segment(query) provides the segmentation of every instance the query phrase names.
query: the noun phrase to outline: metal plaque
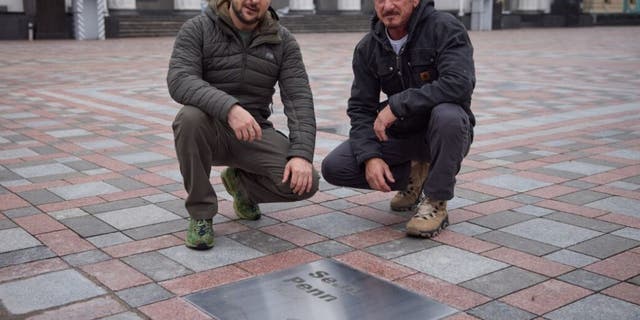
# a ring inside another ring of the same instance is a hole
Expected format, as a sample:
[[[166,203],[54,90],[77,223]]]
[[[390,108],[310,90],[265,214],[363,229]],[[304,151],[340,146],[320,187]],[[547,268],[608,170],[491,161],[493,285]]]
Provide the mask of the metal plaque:
[[[332,260],[322,260],[218,287],[186,296],[186,299],[216,319],[221,320],[342,320],[439,319],[457,312],[457,310],[407,290],[387,281],[379,279]]]

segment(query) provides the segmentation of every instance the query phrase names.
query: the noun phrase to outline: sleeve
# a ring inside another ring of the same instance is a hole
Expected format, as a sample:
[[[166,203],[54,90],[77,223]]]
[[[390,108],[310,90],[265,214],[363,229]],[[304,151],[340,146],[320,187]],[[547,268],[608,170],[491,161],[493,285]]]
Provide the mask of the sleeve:
[[[449,18],[445,16],[443,20],[436,22],[434,32],[436,40],[436,49],[438,53],[436,59],[436,65],[439,75],[437,80],[423,85],[418,88],[411,88],[391,96],[389,100],[393,113],[399,117],[403,117],[426,110],[430,110],[437,105],[445,102],[463,104],[469,102],[475,85],[475,73],[473,57],[473,48],[465,28],[462,24],[453,17]]]
[[[195,106],[211,116],[226,122],[228,112],[233,105],[238,103],[237,99],[223,91],[211,86],[208,82],[203,79],[203,26],[195,19],[191,19],[182,26],[176,38],[169,65],[167,80],[168,89],[171,97],[177,102],[183,105],[188,105]]]
[[[285,30],[283,33],[283,55],[278,82],[285,113],[289,130],[290,147],[287,157],[301,157],[313,163],[313,155],[315,146],[316,132],[316,125],[312,93],[310,87],[308,77],[304,64],[299,46],[294,37]]]
[[[368,61],[370,52],[363,41],[356,46],[353,57],[352,66],[354,77],[351,89],[351,96],[348,102],[347,113],[351,121],[351,127],[349,137],[350,144],[356,158],[357,163],[361,165],[368,159],[382,156],[382,146],[377,138],[373,129],[373,125],[377,115],[380,103],[380,85],[377,77],[373,70],[369,67],[372,61]]]

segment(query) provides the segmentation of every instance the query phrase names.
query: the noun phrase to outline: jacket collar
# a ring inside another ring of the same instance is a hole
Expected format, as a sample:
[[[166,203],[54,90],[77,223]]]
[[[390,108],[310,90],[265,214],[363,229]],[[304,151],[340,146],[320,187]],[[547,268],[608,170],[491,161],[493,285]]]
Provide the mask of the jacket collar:
[[[413,32],[417,27],[417,25],[435,11],[434,6],[434,0],[421,0],[418,5],[414,10],[411,16],[409,21],[408,32],[408,42],[412,37]],[[382,23],[375,13],[374,14],[371,20],[371,29],[374,36],[377,40],[383,42],[388,41],[384,24]]]
[[[282,41],[278,34],[279,26],[279,18],[275,10],[270,6],[263,19],[259,23],[254,30],[254,39],[259,39],[259,43],[278,43]],[[233,23],[231,19],[229,10],[230,4],[230,0],[215,0],[210,2],[210,4],[205,13],[209,18],[215,21],[221,21],[224,26],[223,30],[226,32],[237,36],[238,30]]]

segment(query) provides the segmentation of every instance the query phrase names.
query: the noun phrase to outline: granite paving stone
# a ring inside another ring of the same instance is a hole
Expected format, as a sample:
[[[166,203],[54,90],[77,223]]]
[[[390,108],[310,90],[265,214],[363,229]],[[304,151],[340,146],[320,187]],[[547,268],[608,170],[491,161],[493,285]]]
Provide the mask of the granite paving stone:
[[[561,201],[578,205],[582,205],[600,200],[609,197],[609,195],[602,193],[589,190],[584,190],[576,192],[557,197],[554,199]]]
[[[18,193],[20,197],[21,197],[33,205],[38,205],[63,201],[64,200],[53,193],[47,190],[33,190],[31,191],[27,191]]]
[[[103,182],[90,182],[88,183],[71,185],[67,186],[55,187],[47,189],[52,192],[58,196],[66,200],[70,200],[102,195],[118,192],[122,190]]]
[[[543,242],[560,247],[567,247],[575,244],[601,235],[602,233],[571,225],[541,218],[534,219],[513,225],[499,230],[522,237]]]
[[[628,227],[624,228],[616,231],[610,234],[617,236],[635,240],[640,242],[640,229]]]
[[[18,227],[14,222],[8,219],[3,219],[5,220],[0,220],[0,230],[10,229]]]
[[[493,298],[498,298],[519,290],[535,285],[548,279],[547,277],[531,272],[515,267],[509,267],[459,284],[464,287]]]
[[[493,231],[484,233],[474,236],[476,238],[501,245],[510,248],[522,251],[533,255],[540,256],[559,250],[560,248],[552,245],[529,239],[521,237],[508,233],[500,231]]]
[[[600,260],[596,258],[569,250],[563,249],[544,256],[544,258],[561,263],[567,265],[573,266],[578,268],[586,266]]]
[[[488,303],[472,309],[467,311],[472,315],[480,319],[489,320],[528,320],[532,319],[536,317],[536,315],[520,309],[499,301],[493,301]]]
[[[57,255],[45,246],[40,245],[38,246],[25,249],[17,250],[4,253],[0,253],[0,268],[12,265],[16,265],[53,257]]]
[[[264,253],[241,244],[233,240],[223,237],[217,237],[215,240],[215,245],[211,250],[203,251],[197,251],[189,249],[182,245],[160,250],[160,253],[192,270],[197,272],[224,266],[264,256]]]
[[[446,245],[442,245],[406,255],[392,260],[398,263],[444,280],[455,284],[469,280],[507,267],[508,265],[498,261],[494,260],[453,247]]]
[[[493,229],[498,229],[515,224],[525,221],[533,219],[534,217],[530,215],[509,210],[507,211],[495,213],[484,216],[470,220],[469,222],[488,228]]]
[[[91,205],[81,207],[83,208],[81,209],[87,212],[87,213],[96,214],[112,211],[124,209],[133,207],[137,207],[146,205],[149,203],[139,198],[133,198],[131,199],[120,200],[114,201],[110,201],[110,202]]]
[[[251,248],[267,254],[275,253],[292,249],[296,247],[295,245],[290,242],[258,230],[250,230],[241,232],[228,235],[227,237]]]
[[[86,239],[94,245],[99,248],[107,247],[133,241],[133,240],[120,232],[112,232],[114,233],[105,234],[88,238]]]
[[[630,216],[636,218],[640,218],[640,210],[637,209],[640,208],[640,200],[626,198],[622,197],[618,197],[614,196],[587,204],[586,206],[594,208],[599,209]]]
[[[291,221],[289,223],[330,238],[334,238],[380,227],[381,225],[372,221],[338,212],[334,212]]]
[[[0,230],[0,253],[2,253],[16,250],[34,247],[41,245],[40,241],[39,241],[28,233],[22,228],[13,228],[11,229]]]
[[[517,176],[508,174],[492,177],[478,180],[480,183],[504,189],[509,190],[520,192],[524,192],[543,187],[551,185],[551,183],[536,180]]]
[[[153,204],[139,207],[134,207],[118,210],[96,214],[96,217],[108,223],[118,229],[123,230],[140,227],[173,220],[182,219],[182,218],[172,213]]]
[[[103,234],[116,232],[117,230],[108,224],[94,217],[89,215],[83,216],[61,220],[62,223],[72,230],[80,235],[85,238]]]
[[[13,314],[24,314],[32,311],[41,310],[101,295],[106,292],[101,288],[75,270],[64,270],[45,274],[26,279],[0,284],[0,299],[8,311]],[[68,288],[75,288],[72,290],[65,290]]]
[[[102,320],[143,320],[143,318],[139,315],[133,312],[123,312],[125,313],[120,313],[115,315],[103,318],[100,319]]]
[[[117,188],[121,190],[126,191],[141,189],[149,186],[136,180],[128,178],[116,178],[118,179],[113,179],[105,180],[104,182]]]
[[[569,247],[570,250],[578,252],[599,258],[604,259],[640,245],[639,241],[607,234],[606,234],[599,237],[588,240],[573,246]]]
[[[531,215],[539,217],[545,216],[554,212],[554,211],[544,208],[532,205],[526,205],[526,206],[515,208],[512,211]]]
[[[545,318],[553,320],[597,320],[606,319],[629,320],[637,320],[640,313],[640,306],[600,294],[595,294],[558,309],[545,315]]]
[[[587,163],[578,161],[570,161],[566,162],[562,162],[549,165],[544,168],[548,168],[561,171],[565,171],[575,173],[586,176],[592,175],[608,171],[614,168],[605,166],[592,164]]]
[[[583,270],[575,270],[571,272],[558,277],[558,279],[573,284],[580,286],[593,291],[600,291],[606,288],[618,283],[618,281],[610,278],[587,271]]]
[[[33,178],[53,175],[57,175],[71,173],[77,172],[76,171],[63,164],[57,163],[53,163],[51,164],[47,164],[17,168],[12,169],[12,171],[23,177],[28,179]]]
[[[75,267],[84,265],[97,263],[111,259],[111,257],[103,252],[99,250],[89,250],[91,251],[86,251],[78,253],[66,255],[62,259],[70,265]]]
[[[127,236],[136,240],[140,240],[154,237],[186,230],[188,226],[188,222],[184,219],[178,219],[154,224],[125,230],[122,232]]]
[[[138,307],[149,304],[168,299],[173,297],[173,294],[172,294],[160,286],[154,283],[145,285],[126,289],[120,291],[116,293],[119,298],[126,302],[129,306],[134,307]]]
[[[332,257],[346,253],[354,250],[354,248],[333,240],[327,240],[329,241],[324,241],[305,246],[305,250],[306,249],[319,255],[326,257]]]
[[[555,212],[555,213],[545,216],[545,219],[548,219],[569,224],[597,231],[604,233],[608,233],[619,229],[624,227],[618,224],[603,221],[572,214],[561,212]]]
[[[176,262],[157,252],[149,252],[121,258],[123,261],[137,270],[156,281],[161,281],[175,278],[193,273],[190,270]]]
[[[487,228],[474,224],[466,222],[462,222],[449,226],[448,229],[449,230],[469,236],[473,236],[491,231],[491,229]]]

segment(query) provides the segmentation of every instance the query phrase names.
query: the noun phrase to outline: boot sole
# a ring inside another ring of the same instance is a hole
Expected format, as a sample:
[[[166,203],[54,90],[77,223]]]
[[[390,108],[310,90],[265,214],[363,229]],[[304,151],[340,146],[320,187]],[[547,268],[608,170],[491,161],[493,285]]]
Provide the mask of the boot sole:
[[[214,245],[209,246],[206,244],[203,243],[199,244],[194,246],[194,245],[185,244],[185,246],[191,249],[196,250],[207,250],[213,248]]]
[[[436,236],[441,232],[449,225],[448,218],[447,216],[436,230],[431,231],[409,230],[408,228],[407,233],[408,235],[416,237],[424,238],[428,239]]]

